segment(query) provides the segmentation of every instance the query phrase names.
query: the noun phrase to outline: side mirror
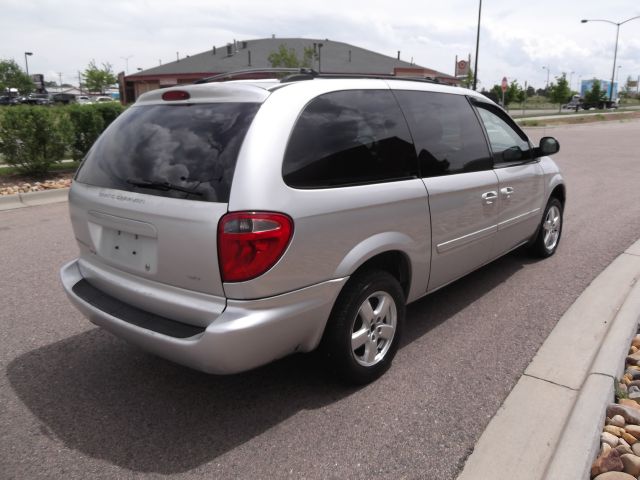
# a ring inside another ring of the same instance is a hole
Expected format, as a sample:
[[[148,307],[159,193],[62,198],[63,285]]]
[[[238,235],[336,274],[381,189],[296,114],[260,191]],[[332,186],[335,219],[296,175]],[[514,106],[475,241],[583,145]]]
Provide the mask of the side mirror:
[[[536,156],[544,156],[551,155],[557,153],[560,149],[559,142],[555,138],[551,137],[543,137],[540,141]]]
[[[507,149],[502,152],[502,160],[506,162],[514,162],[522,160],[523,156],[523,153],[519,146],[514,146]]]

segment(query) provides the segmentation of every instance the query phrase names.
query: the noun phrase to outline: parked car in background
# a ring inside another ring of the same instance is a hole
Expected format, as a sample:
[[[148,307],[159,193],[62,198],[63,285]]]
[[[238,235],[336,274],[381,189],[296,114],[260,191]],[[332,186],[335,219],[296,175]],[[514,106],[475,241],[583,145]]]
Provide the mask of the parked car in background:
[[[76,99],[76,95],[69,93],[55,93],[57,94],[53,94],[51,98],[54,103],[59,103],[66,104],[75,103]]]
[[[18,105],[20,104],[20,100],[16,97],[8,96],[0,96],[0,105],[7,106],[13,106]]]
[[[155,354],[209,373],[228,374],[251,369],[292,353],[319,349],[328,367],[346,381],[359,384],[373,381],[388,369],[399,345],[407,305],[522,245],[541,258],[555,254],[561,237],[565,199],[564,179],[550,155],[559,151],[559,142],[547,136],[536,147],[502,108],[475,91],[420,81],[373,78],[329,78],[303,73],[281,80],[231,81],[182,86],[148,92],[114,121],[98,139],[77,172],[69,194],[69,211],[80,254],[60,270],[63,286],[72,303],[95,324]]]
[[[38,105],[49,105],[52,103],[50,94],[44,93],[33,93],[28,96],[21,98],[21,103],[25,104]]]
[[[99,103],[114,102],[114,99],[110,97],[104,96],[97,96],[99,97],[95,97],[91,100],[95,103]]]
[[[93,103],[90,97],[88,96],[83,95],[79,95],[77,96],[76,97],[76,102],[79,104],[85,105],[87,104],[91,104]]]

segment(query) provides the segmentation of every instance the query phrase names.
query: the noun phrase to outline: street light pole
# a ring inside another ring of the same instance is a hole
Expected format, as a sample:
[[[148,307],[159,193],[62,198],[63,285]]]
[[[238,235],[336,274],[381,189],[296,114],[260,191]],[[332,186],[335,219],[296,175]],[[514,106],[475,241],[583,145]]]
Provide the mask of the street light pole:
[[[31,52],[24,52],[25,59],[25,63],[26,71],[27,76],[29,76],[28,62],[28,56],[32,56],[34,54]]]
[[[545,94],[549,93],[548,92],[549,82],[549,75],[550,71],[548,66],[543,66],[542,69],[545,69],[547,72],[547,77],[545,90]]]
[[[477,29],[476,47],[474,67],[473,90],[476,91],[477,89],[477,77],[478,67],[479,45],[480,30],[481,18],[482,0],[479,0],[478,20]]]
[[[635,16],[621,22],[614,22],[609,20],[599,19],[582,19],[580,23],[595,22],[603,22],[612,24],[616,26],[616,38],[614,52],[614,58],[612,72],[611,82],[609,90],[609,102],[613,102],[613,89],[615,76],[617,56],[617,52],[619,36],[619,32],[620,26],[630,21],[640,18],[640,16]]]
[[[572,91],[572,77],[575,72],[573,71],[570,72],[569,87],[570,91]]]

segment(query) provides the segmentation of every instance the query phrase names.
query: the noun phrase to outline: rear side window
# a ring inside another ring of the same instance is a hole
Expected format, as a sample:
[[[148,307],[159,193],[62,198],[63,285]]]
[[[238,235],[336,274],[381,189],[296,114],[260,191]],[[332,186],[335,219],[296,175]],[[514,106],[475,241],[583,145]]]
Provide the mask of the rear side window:
[[[407,124],[397,103],[391,92],[387,90],[350,90],[330,93],[317,97],[305,107],[292,132],[283,163],[283,178],[288,185],[299,188],[322,188],[400,180],[417,176],[417,161]]]
[[[260,105],[253,103],[217,103],[209,104],[136,106],[128,109],[98,139],[83,162],[76,176],[78,182],[102,187],[168,197],[215,202],[228,202],[231,183],[239,150],[245,135]]]
[[[470,104],[465,96],[434,92],[412,91],[394,91],[407,117],[415,143],[420,165],[422,176],[427,177],[491,169],[493,166],[491,157],[482,128]]]

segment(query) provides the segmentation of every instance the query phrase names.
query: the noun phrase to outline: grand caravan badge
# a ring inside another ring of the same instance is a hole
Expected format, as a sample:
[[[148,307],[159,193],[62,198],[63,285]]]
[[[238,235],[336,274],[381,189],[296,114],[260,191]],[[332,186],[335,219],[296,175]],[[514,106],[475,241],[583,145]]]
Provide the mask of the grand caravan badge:
[[[107,198],[119,201],[124,201],[133,203],[138,204],[144,204],[146,199],[132,197],[127,195],[113,193],[102,191],[99,192],[99,197],[103,198]]]

